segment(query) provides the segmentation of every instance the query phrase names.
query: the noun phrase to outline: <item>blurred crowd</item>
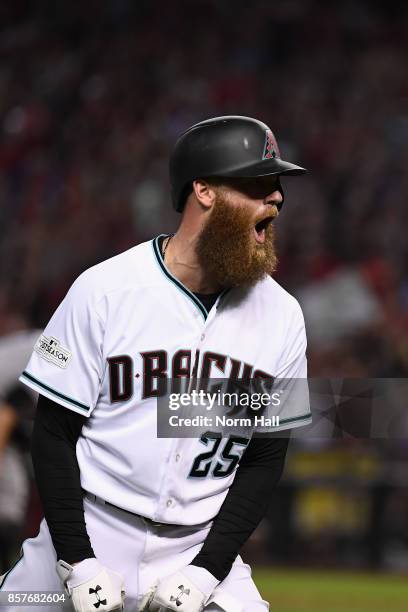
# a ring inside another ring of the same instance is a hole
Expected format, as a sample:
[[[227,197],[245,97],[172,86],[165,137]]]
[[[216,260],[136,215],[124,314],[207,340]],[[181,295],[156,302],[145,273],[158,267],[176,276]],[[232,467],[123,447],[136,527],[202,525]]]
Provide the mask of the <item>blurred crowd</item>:
[[[407,197],[408,131],[406,63],[407,44],[407,6],[401,2],[385,3],[379,0],[345,0],[339,4],[320,0],[288,0],[278,3],[267,0],[193,0],[154,1],[111,0],[80,3],[17,0],[0,3],[0,225],[0,338],[24,329],[42,328],[75,278],[84,269],[153,236],[176,228],[177,218],[170,205],[167,164],[169,152],[179,133],[194,122],[219,114],[253,115],[269,124],[277,136],[283,156],[311,170],[305,178],[284,180],[286,200],[277,224],[279,261],[277,280],[300,299],[308,328],[310,376],[405,377],[408,371],[408,284]]]

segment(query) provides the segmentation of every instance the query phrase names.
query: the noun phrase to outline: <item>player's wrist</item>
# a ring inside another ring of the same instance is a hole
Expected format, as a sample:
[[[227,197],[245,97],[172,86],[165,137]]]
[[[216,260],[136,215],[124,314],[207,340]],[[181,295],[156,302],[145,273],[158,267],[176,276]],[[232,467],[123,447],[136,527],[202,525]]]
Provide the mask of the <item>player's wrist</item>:
[[[96,558],[95,553],[89,541],[86,545],[80,545],[76,546],[71,543],[73,542],[64,542],[65,546],[58,546],[58,542],[56,542],[57,546],[54,545],[57,555],[57,559],[60,560],[61,559],[73,566],[87,559]]]
[[[64,584],[72,588],[89,580],[101,571],[102,566],[96,558],[88,558],[76,563],[68,563],[60,559],[57,564],[57,572]]]
[[[209,597],[214,590],[218,585],[220,581],[214,576],[205,568],[193,565],[189,565],[182,569],[182,574],[186,576],[202,593]]]
[[[92,556],[88,556],[82,557],[80,558],[76,557],[75,561],[69,561],[70,565],[74,566],[73,567],[81,563],[86,560],[90,559],[94,559],[95,557],[93,554]]]

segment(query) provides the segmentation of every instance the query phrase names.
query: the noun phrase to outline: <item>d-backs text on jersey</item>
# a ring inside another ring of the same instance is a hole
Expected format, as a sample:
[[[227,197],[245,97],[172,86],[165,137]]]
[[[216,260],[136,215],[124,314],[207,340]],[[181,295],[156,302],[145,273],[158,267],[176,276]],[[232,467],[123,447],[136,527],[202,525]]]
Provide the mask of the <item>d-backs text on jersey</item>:
[[[237,381],[244,385],[248,385],[252,379],[260,379],[264,381],[273,382],[274,377],[270,374],[226,355],[208,351],[204,353],[200,360],[200,351],[195,351],[194,365],[191,369],[192,355],[190,349],[180,349],[171,358],[166,350],[149,351],[140,353],[142,364],[141,368],[136,368],[132,358],[128,355],[119,355],[108,358],[111,402],[126,401],[132,397],[134,392],[134,379],[142,379],[142,391],[141,400],[162,395],[168,391],[166,381],[171,378],[173,389],[183,379],[197,378],[201,380],[207,380],[211,378],[219,378]]]

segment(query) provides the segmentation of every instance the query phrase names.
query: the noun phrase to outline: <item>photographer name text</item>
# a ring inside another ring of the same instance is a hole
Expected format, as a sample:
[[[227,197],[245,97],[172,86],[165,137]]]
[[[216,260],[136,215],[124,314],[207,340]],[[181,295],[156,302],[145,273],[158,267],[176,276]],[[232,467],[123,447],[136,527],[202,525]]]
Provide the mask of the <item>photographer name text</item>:
[[[253,427],[254,425],[257,427],[280,427],[279,416],[275,415],[270,417],[256,416],[252,418],[240,417],[228,417],[223,415],[207,416],[198,415],[193,417],[180,417],[177,415],[173,415],[169,417],[169,425],[172,427],[212,427],[216,426],[223,427]]]

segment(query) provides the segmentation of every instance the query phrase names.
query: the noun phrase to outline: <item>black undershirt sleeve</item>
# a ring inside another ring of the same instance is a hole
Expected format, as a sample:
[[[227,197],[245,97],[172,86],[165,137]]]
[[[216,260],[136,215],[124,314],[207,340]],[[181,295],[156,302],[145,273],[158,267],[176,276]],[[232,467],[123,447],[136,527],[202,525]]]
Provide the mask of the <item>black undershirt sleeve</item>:
[[[86,417],[69,410],[41,395],[38,401],[31,446],[31,450],[36,481],[43,507],[44,513],[58,559],[62,559],[69,563],[78,562],[86,558],[95,557],[85,525],[83,502],[83,492],[81,486],[79,468],[76,455],[76,444]]]
[[[206,569],[221,582],[227,576],[237,555],[242,547],[265,515],[272,490],[279,481],[283,470],[289,438],[254,438],[250,441],[237,470],[235,478],[206,538],[202,547],[192,564]]]

